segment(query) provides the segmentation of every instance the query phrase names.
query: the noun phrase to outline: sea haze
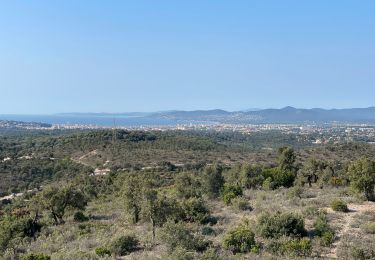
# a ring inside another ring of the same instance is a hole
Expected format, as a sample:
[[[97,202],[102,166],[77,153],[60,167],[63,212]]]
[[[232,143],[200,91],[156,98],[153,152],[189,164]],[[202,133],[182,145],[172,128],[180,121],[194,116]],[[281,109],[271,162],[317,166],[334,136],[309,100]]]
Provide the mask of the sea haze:
[[[158,125],[162,125],[166,126],[178,124],[178,120],[172,119],[151,118],[143,117],[139,117],[119,115],[114,116],[112,115],[104,115],[94,114],[90,115],[86,114],[85,115],[73,114],[71,115],[66,114],[62,115],[0,115],[0,120],[9,120],[27,122],[39,122],[51,124],[77,124],[86,125],[109,126],[141,126]]]

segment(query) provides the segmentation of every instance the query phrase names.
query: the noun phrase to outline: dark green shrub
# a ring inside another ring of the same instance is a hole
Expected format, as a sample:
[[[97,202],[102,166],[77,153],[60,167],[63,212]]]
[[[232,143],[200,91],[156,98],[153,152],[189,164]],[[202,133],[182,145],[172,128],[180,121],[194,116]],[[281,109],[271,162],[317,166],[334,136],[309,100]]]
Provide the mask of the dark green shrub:
[[[330,207],[331,205],[331,207],[334,211],[343,212],[348,212],[349,210],[346,203],[344,201],[337,199],[336,199],[332,201]]]
[[[32,237],[36,235],[40,231],[41,227],[40,223],[32,221],[33,219],[26,217],[4,216],[5,217],[0,216],[0,254],[8,248],[10,248],[18,244],[20,240],[26,237]]]
[[[283,236],[289,236],[300,237],[306,235],[306,231],[304,227],[304,221],[302,217],[293,213],[282,213],[284,214],[278,213],[272,215],[268,214],[263,214],[265,215],[260,216],[258,220],[259,232],[262,237],[269,238],[277,238]]]
[[[210,198],[216,198],[220,194],[220,190],[221,190],[224,184],[224,178],[222,174],[223,168],[219,165],[215,165],[213,166],[208,166],[204,169],[202,182],[203,190]]]
[[[296,176],[295,172],[284,169],[285,170],[278,168],[270,168],[268,169],[264,169],[262,173],[264,180],[268,182],[267,184],[263,182],[263,187],[267,186],[269,190],[270,189],[276,189],[280,187],[284,187],[288,188],[293,186]]]
[[[184,217],[184,220],[190,222],[204,222],[209,216],[209,211],[205,203],[202,199],[198,198],[190,198],[188,199],[183,201],[181,205]]]
[[[218,218],[214,216],[210,216],[206,217],[202,223],[203,224],[208,224],[212,226],[217,224],[218,220]]]
[[[242,187],[248,188],[248,189],[252,188],[256,188],[261,186],[264,180],[264,178],[262,175],[262,169],[260,166],[254,165],[256,166],[246,165],[241,165],[241,166],[238,179],[240,180]]]
[[[208,236],[215,235],[215,230],[212,228],[208,226],[204,226],[202,229],[201,233],[203,234],[201,235],[206,235]]]
[[[105,247],[97,247],[95,250],[95,252],[98,256],[103,257],[107,256],[106,255],[110,256],[111,254],[110,250]]]
[[[202,185],[199,180],[197,175],[196,177],[193,173],[186,172],[182,172],[175,177],[175,188],[177,197],[182,199],[186,199],[194,197],[200,198],[202,194]]]
[[[333,230],[329,225],[327,218],[325,214],[321,213],[314,223],[314,229],[315,235],[319,237],[320,239],[320,244],[323,246],[329,246],[333,243],[335,235]]]
[[[375,161],[371,160],[366,157],[364,157],[350,164],[348,168],[348,173],[350,181],[350,185],[359,192],[363,192],[367,200],[374,200],[375,177]]]
[[[75,213],[73,217],[76,222],[84,222],[89,220],[90,219],[86,216],[85,216],[83,212],[79,211],[75,212]]]
[[[131,235],[124,235],[115,240],[112,245],[112,252],[117,255],[122,256],[130,253],[136,250],[137,250],[139,243],[138,239],[135,236]]]
[[[221,195],[224,202],[227,205],[231,204],[232,199],[243,195],[243,192],[241,187],[240,186],[230,185],[225,185],[222,191]]]
[[[167,244],[171,252],[174,248],[181,247],[188,250],[203,251],[206,249],[209,244],[201,236],[195,235],[193,233],[186,225],[185,223],[181,222],[176,223],[173,221],[169,221],[164,224],[161,235],[161,238],[165,244]]]
[[[256,246],[255,236],[254,232],[250,229],[249,224],[245,222],[234,229],[229,231],[225,236],[223,240],[223,246],[227,249],[231,250],[234,253],[245,253],[250,252],[252,248]]]
[[[51,257],[42,253],[32,253],[25,255],[21,257],[21,260],[50,260],[51,258]]]

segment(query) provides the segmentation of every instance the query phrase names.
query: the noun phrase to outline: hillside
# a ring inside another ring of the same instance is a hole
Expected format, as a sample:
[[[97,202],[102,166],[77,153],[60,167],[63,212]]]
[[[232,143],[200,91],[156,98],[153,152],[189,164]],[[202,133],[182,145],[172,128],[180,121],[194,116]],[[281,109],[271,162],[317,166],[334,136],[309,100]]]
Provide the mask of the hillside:
[[[118,131],[106,130],[102,131],[55,133],[34,132],[30,135],[8,134],[0,138],[0,172],[2,197],[0,201],[0,255],[5,259],[87,259],[267,259],[372,259],[375,253],[372,246],[374,237],[374,212],[373,191],[362,189],[359,181],[365,181],[373,188],[375,181],[375,146],[363,143],[346,143],[314,146],[297,136],[272,131],[247,135],[235,133],[168,131],[164,132]],[[366,174],[374,179],[360,179],[361,174]],[[9,196],[9,191],[18,193]]]

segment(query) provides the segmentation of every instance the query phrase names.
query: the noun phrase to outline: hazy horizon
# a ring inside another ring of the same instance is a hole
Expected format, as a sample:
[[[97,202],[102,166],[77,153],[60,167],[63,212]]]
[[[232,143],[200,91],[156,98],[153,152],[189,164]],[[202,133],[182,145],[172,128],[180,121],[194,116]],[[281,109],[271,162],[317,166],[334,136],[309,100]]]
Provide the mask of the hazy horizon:
[[[204,109],[194,109],[188,110],[176,109],[172,109],[156,111],[114,111],[116,112],[108,111],[87,111],[79,112],[73,111],[67,112],[45,113],[0,113],[0,115],[6,115],[10,116],[15,115],[45,115],[47,116],[77,114],[77,115],[82,114],[104,114],[113,115],[120,114],[118,115],[125,114],[147,114],[180,111],[184,112],[203,111],[222,110],[228,112],[247,112],[264,110],[273,109],[279,110],[290,107],[297,109],[304,109],[308,110],[315,109],[332,110],[355,109],[361,109],[374,108],[375,106],[361,107],[338,107],[340,108],[334,107],[329,108],[319,107],[305,107],[285,106],[283,107],[276,107],[256,108],[252,108],[236,110],[228,110],[220,108]]]

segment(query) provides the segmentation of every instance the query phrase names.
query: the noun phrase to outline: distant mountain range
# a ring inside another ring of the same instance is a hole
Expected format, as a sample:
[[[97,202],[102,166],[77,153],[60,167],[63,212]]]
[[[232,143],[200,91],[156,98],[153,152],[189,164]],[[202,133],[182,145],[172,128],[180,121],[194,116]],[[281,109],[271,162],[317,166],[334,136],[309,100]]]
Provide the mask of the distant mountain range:
[[[363,108],[337,109],[323,109],[319,108],[307,109],[302,109],[291,107],[287,107],[280,109],[266,109],[230,112],[218,109],[212,110],[181,111],[163,112],[149,114],[145,117],[176,120],[179,121],[203,121],[223,123],[247,123],[251,124],[262,123],[330,123],[335,122],[346,123],[375,123],[375,107]]]
[[[302,109],[291,107],[286,107],[279,109],[251,109],[231,112],[219,109],[209,110],[181,111],[176,110],[157,112],[138,112],[116,113],[69,113],[50,115],[0,115],[0,120],[7,120],[8,127],[17,123],[8,123],[11,121],[30,122],[43,122],[49,124],[79,124],[84,125],[119,126],[170,125],[196,123],[219,123],[242,124],[262,124],[266,123],[293,124],[314,123],[318,124],[325,123],[364,123],[375,124],[375,107],[363,108],[337,109],[324,109],[318,108],[306,109]],[[1,125],[5,125],[4,121]]]

